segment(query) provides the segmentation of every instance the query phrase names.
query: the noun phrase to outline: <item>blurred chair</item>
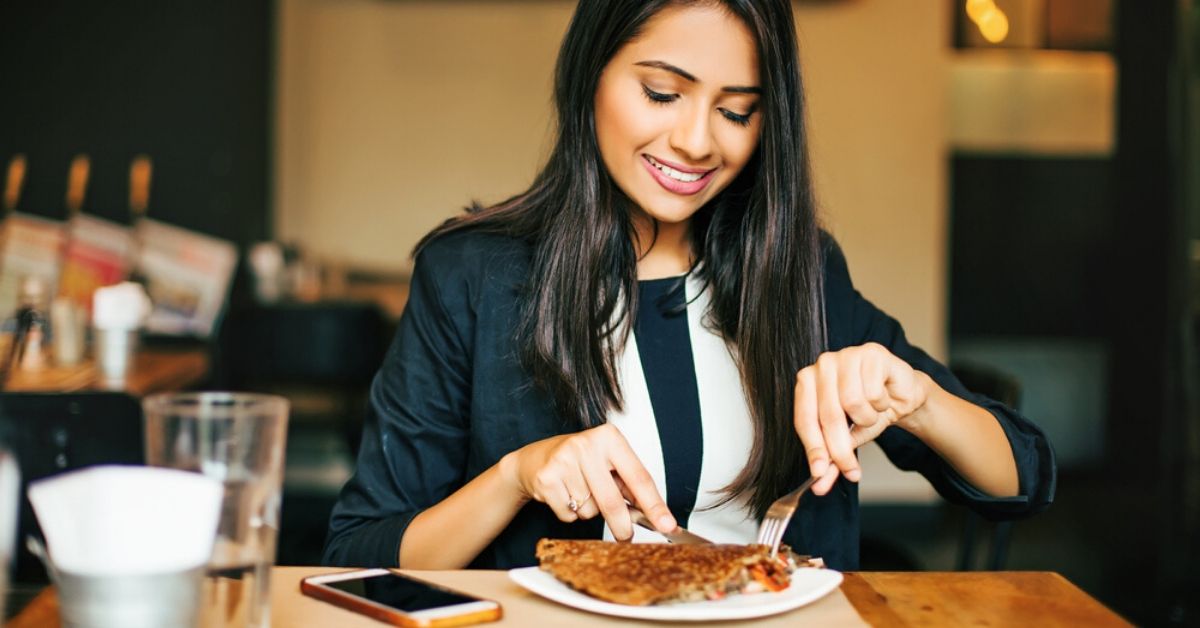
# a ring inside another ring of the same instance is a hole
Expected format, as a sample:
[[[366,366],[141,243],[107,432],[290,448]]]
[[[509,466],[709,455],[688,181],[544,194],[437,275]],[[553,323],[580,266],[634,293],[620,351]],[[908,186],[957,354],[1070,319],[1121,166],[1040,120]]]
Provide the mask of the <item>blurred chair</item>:
[[[46,582],[46,575],[39,561],[24,548],[25,536],[41,533],[26,495],[28,483],[65,471],[98,464],[142,464],[144,460],[142,409],[137,399],[121,392],[85,392],[79,393],[0,393],[0,439],[16,458],[20,474],[18,533],[14,577],[16,582]]]
[[[1017,379],[996,369],[976,364],[963,362],[950,365],[952,372],[968,390],[988,397],[1015,409],[1019,407],[1021,400],[1021,385]],[[967,511],[955,568],[960,571],[973,570],[976,563],[976,548],[983,518],[972,511]],[[984,570],[997,571],[1005,568],[1013,525],[1011,521],[1001,521],[992,523],[992,534],[989,554],[984,564]]]
[[[863,571],[920,571],[925,568],[918,556],[921,552],[915,549],[914,540],[927,538],[939,525],[943,512],[940,505],[893,504],[865,503],[860,505],[861,525],[859,569]]]
[[[360,386],[369,381],[379,366],[387,346],[388,323],[376,305],[362,302],[313,302],[253,306],[230,312],[223,325],[220,342],[222,375],[233,382],[276,384],[282,383]]]
[[[277,394],[291,401],[278,556],[278,564],[318,564],[330,514],[338,490],[350,470],[359,443],[369,387],[387,349],[392,327],[374,303],[326,301],[311,303],[286,303],[250,306],[230,311],[223,324],[217,351],[216,374],[220,387]]]
[[[292,424],[334,422],[341,428],[350,447],[356,450],[360,438],[366,392],[381,363],[390,339],[391,327],[377,306],[367,302],[316,302],[251,306],[230,312],[223,324],[217,349],[216,378],[222,388],[281,394],[292,401]]]

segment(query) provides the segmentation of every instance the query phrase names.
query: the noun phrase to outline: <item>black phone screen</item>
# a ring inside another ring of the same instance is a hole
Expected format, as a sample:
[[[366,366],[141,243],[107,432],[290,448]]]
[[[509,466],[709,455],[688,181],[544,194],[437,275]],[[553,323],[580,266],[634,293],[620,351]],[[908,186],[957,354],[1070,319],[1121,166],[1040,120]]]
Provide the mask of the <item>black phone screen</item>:
[[[368,577],[329,582],[325,583],[329,587],[363,598],[382,605],[408,612],[412,612],[479,601],[480,600],[431,586],[425,583],[394,574],[389,573]]]

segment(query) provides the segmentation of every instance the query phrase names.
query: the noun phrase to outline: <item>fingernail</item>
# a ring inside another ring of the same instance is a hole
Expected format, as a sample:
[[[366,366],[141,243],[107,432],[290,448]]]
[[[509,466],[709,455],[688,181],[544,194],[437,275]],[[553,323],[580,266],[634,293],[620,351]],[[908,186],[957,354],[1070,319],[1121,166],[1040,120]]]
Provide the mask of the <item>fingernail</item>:
[[[845,473],[845,477],[849,480],[853,482],[858,482],[861,478],[861,470],[857,468],[849,470]]]
[[[813,477],[822,477],[826,472],[828,468],[828,462],[823,459],[819,459],[813,463],[813,474],[812,472]]]
[[[676,527],[676,523],[672,516],[666,515],[662,515],[658,520],[658,526],[660,530],[668,531],[672,530]]]

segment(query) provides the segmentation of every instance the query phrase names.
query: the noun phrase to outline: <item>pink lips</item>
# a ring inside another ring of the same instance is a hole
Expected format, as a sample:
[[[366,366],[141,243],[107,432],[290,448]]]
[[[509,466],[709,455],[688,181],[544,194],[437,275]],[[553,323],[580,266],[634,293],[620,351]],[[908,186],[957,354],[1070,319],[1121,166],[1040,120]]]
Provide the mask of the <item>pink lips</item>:
[[[671,192],[682,195],[693,195],[703,190],[712,180],[712,175],[717,169],[705,170],[688,168],[664,161],[658,160],[662,164],[684,173],[704,173],[700,179],[692,182],[683,182],[670,177],[653,165],[647,156],[643,155],[643,163],[653,178],[664,188]]]

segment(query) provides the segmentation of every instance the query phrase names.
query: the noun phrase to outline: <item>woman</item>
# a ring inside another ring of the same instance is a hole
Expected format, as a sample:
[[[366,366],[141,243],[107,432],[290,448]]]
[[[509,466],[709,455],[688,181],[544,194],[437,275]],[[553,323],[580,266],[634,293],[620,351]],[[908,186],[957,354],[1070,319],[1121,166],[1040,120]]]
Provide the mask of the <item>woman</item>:
[[[1050,449],[1041,431],[1006,407],[966,392],[944,367],[907,343],[901,328],[854,291],[840,249],[818,229],[808,169],[794,24],[788,0],[701,2],[582,0],[568,29],[555,72],[559,138],[546,166],[528,191],[494,207],[475,210],[436,229],[419,245],[409,301],[393,345],[371,391],[371,408],[357,466],[332,515],[326,560],[333,564],[424,569],[529,566],[539,537],[628,539],[634,535],[626,500],[636,505],[664,532],[680,524],[717,542],[751,542],[766,506],[811,475],[821,477],[788,528],[785,542],[841,570],[858,563],[857,445],[876,439],[897,466],[922,472],[944,496],[995,517],[1018,517],[1044,509],[1052,497],[1055,470]]]

